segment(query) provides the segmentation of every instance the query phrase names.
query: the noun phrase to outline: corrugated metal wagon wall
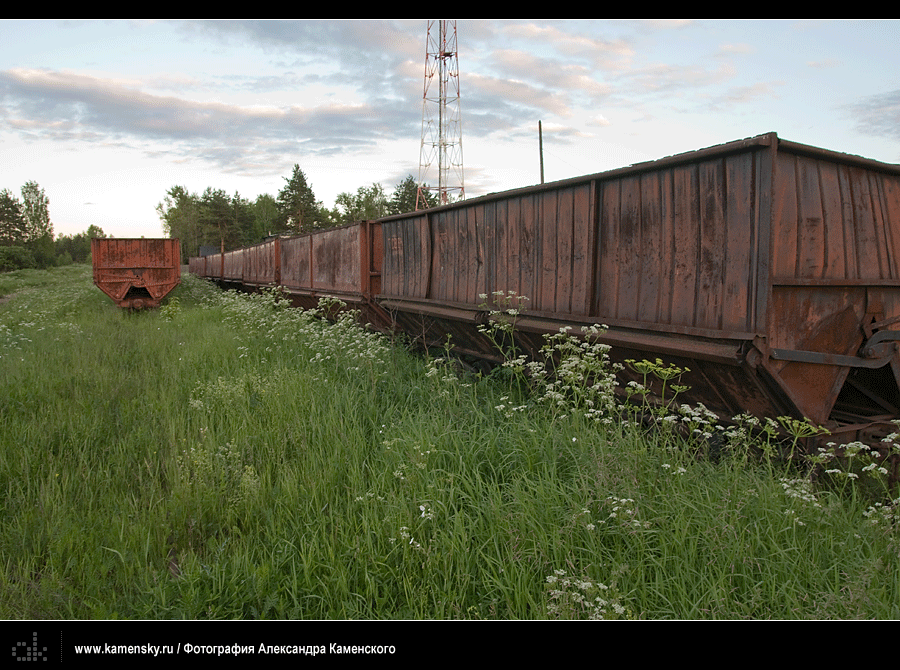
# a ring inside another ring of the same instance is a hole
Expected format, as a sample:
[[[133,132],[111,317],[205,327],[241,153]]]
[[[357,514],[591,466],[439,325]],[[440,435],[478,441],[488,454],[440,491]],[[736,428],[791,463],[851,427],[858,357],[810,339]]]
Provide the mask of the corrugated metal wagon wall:
[[[390,325],[385,314],[372,299],[373,294],[381,291],[382,241],[380,223],[376,221],[364,221],[336,228],[280,239],[280,283],[287,289],[296,307],[316,308],[321,298],[335,298],[347,305],[350,309],[359,310],[364,323],[369,323],[382,330],[388,330]]]
[[[654,328],[672,327],[698,329],[717,333],[750,333],[756,329],[761,230],[758,196],[761,162],[758,150],[658,169],[599,182],[598,257],[597,291],[591,314],[616,324],[653,324]]]
[[[806,416],[817,422],[870,423],[900,417],[895,333],[900,321],[900,275],[897,257],[900,240],[900,168],[780,140],[774,133],[586,177],[489,196],[431,210],[382,220],[385,249],[382,303],[410,335],[436,344],[449,332],[460,351],[496,357],[475,326],[486,317],[483,295],[500,291],[529,297],[526,314],[518,320],[523,346],[537,349],[541,336],[568,325],[606,324],[606,340],[621,359],[662,356],[689,368],[693,398],[727,417],[746,411],[765,416]]]
[[[280,283],[280,240],[276,238],[250,247],[245,249],[243,279],[244,284],[258,287],[273,286]]]

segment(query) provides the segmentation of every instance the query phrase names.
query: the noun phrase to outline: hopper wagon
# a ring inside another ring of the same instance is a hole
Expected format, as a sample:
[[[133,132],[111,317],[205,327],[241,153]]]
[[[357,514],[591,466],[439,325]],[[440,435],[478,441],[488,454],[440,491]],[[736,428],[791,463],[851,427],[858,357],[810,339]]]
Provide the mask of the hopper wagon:
[[[322,298],[341,300],[349,309],[358,310],[364,323],[369,323],[381,330],[389,329],[387,314],[377,305],[373,297],[379,293],[382,253],[380,221],[362,221],[340,227],[290,236],[276,237],[256,245],[191,260],[192,272],[209,279],[223,287],[251,291],[279,285],[294,307],[314,309]]]
[[[122,309],[136,310],[159,307],[160,303],[180,282],[180,243],[178,239],[148,239],[92,238],[92,248],[93,280],[95,285],[111,298]]]
[[[525,309],[516,319],[517,345],[537,356],[546,336],[567,327],[605,326],[600,335],[614,362],[657,358],[687,370],[679,381],[690,388],[680,399],[703,404],[725,421],[745,412],[760,417],[806,418],[833,431],[834,439],[878,441],[900,416],[900,167],[785,140],[767,134],[600,173],[475,198],[430,209],[287,238],[207,257],[200,272],[226,286],[283,285],[298,305],[311,306],[319,296],[333,296],[368,308],[364,318],[386,330],[398,330],[430,347],[450,341],[459,353],[497,362],[499,354],[478,327],[503,305],[492,302],[496,293],[526,297]],[[625,365],[619,385],[640,379]]]
[[[871,442],[896,427],[889,422],[900,418],[900,167],[783,140],[769,134],[584,177],[485,196],[442,207],[383,219],[384,254],[379,302],[409,335],[441,343],[449,332],[460,351],[484,357],[497,356],[477,327],[485,318],[485,298],[500,292],[529,298],[516,322],[520,348],[536,354],[545,336],[567,326],[606,325],[600,340],[610,345],[613,361],[661,359],[688,370],[679,382],[690,387],[683,401],[701,403],[727,421],[743,412],[761,417],[804,417],[847,438]],[[625,366],[621,382],[641,381]]]

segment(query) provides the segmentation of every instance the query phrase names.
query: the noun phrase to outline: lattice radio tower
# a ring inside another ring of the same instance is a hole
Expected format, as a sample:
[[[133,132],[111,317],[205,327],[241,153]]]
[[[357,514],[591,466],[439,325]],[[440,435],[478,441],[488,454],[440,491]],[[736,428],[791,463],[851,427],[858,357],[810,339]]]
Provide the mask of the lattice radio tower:
[[[427,207],[424,191],[437,192],[439,205],[465,198],[463,173],[462,142],[456,24],[456,20],[429,20],[427,29],[421,148],[416,210]],[[424,185],[434,178],[434,166],[437,162],[437,187]]]

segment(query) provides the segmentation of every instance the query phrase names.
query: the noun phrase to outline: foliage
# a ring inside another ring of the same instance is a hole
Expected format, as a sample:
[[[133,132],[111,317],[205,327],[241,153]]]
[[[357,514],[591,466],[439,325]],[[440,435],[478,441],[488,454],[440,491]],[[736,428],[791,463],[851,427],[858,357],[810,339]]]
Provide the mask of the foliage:
[[[408,175],[405,179],[396,186],[389,204],[389,214],[399,214],[416,211],[418,192],[418,184],[412,175]],[[418,208],[421,209],[429,208],[439,205],[437,197],[432,191],[427,190],[429,185],[425,184],[425,189],[421,192],[425,200],[424,206]]]
[[[4,523],[0,525],[0,619],[56,619],[456,619],[631,618],[646,619],[863,619],[900,617],[900,500],[870,497],[861,483],[880,474],[884,462],[858,447],[824,452],[821,477],[810,477],[805,462],[759,461],[758,443],[743,426],[723,432],[724,446],[717,461],[699,457],[698,441],[643,426],[616,412],[597,422],[581,374],[603,359],[603,351],[555,336],[550,347],[561,355],[554,397],[541,400],[549,384],[529,388],[521,378],[466,373],[461,366],[424,359],[359,326],[337,302],[314,311],[287,309],[281,292],[227,293],[187,275],[163,311],[125,315],[91,284],[89,269],[78,265],[44,271],[24,270],[0,276],[0,292],[15,294],[0,307],[0,471]],[[664,377],[673,396],[670,366],[653,364],[647,370],[657,388]],[[691,415],[670,404],[677,422]]]
[[[253,222],[250,231],[250,242],[259,241],[272,234],[277,229],[279,216],[279,211],[277,202],[275,198],[268,194],[260,194],[252,204],[252,210]]]
[[[41,268],[47,268],[56,264],[56,257],[54,241],[51,234],[45,232],[45,234],[30,241],[27,246],[32,253],[35,260],[34,267]]]
[[[22,211],[25,222],[25,236],[24,241],[30,242],[42,239],[49,240],[52,244],[53,234],[53,226],[50,220],[49,209],[49,201],[43,189],[34,181],[27,181],[21,189],[22,197]]]
[[[0,192],[0,245],[10,248],[21,248],[25,251],[6,251],[0,264],[0,269],[8,270],[23,267],[47,268],[55,264],[55,251],[53,237],[53,228],[49,214],[49,202],[42,188],[35,181],[28,181],[21,189],[22,199],[17,198],[7,188]]]
[[[161,220],[166,237],[180,239],[182,248],[182,257],[187,258],[197,254],[200,245],[210,243],[200,226],[199,198],[196,194],[190,193],[184,186],[174,186],[167,191],[163,201],[157,205],[156,210]]]
[[[200,197],[198,205],[198,220],[199,228],[204,240],[214,240],[218,242],[217,246],[229,249],[240,247],[248,242],[246,233],[250,228],[252,221],[252,216],[249,203],[242,200],[238,194],[231,198],[222,190],[208,187]]]
[[[340,193],[335,200],[337,216],[339,223],[344,224],[358,221],[376,219],[383,217],[388,213],[388,200],[380,183],[374,183],[369,187],[360,187],[355,194],[347,193]]]
[[[164,231],[168,237],[180,239],[182,247],[182,258],[198,255],[200,246],[212,246],[218,249],[223,247],[227,250],[260,241],[262,233],[266,228],[266,223],[258,221],[259,213],[271,217],[271,212],[250,202],[238,193],[230,196],[223,190],[207,187],[202,194],[191,193],[184,186],[174,186],[167,191],[166,197],[156,208],[162,222]]]
[[[323,218],[312,189],[299,165],[295,164],[290,178],[285,178],[286,185],[280,190],[276,200],[279,212],[278,225],[278,233],[298,233],[311,231],[323,226]]]
[[[91,238],[103,238],[107,236],[99,226],[91,225],[85,232],[72,235],[59,235],[55,241],[55,252],[58,258],[57,265],[64,265],[68,263],[86,263],[90,261],[91,247]]]
[[[22,244],[26,238],[26,224],[21,201],[8,189],[3,189],[0,193],[0,245],[7,246]]]
[[[37,265],[33,254],[30,250],[22,246],[5,246],[0,248],[0,272],[4,272],[28,268],[33,268]]]
[[[410,174],[397,185],[389,200],[380,182],[367,187],[360,187],[355,193],[343,192],[337,196],[334,210],[330,212],[329,220],[335,225],[339,225],[367,219],[376,219],[381,217],[415,211],[418,193],[418,185]],[[426,203],[425,208],[436,206],[438,198],[432,193],[424,190],[423,194]]]
[[[182,243],[182,258],[198,255],[201,245],[227,250],[257,243],[271,235],[294,234],[416,210],[417,185],[411,174],[398,184],[389,200],[380,182],[358,188],[356,192],[342,192],[336,198],[334,207],[329,210],[317,200],[304,172],[295,163],[291,176],[284,178],[285,184],[276,197],[269,194],[260,194],[251,202],[236,193],[230,197],[224,190],[209,187],[201,194],[190,192],[185,186],[172,186],[156,208],[166,236],[180,239]],[[83,255],[78,250],[66,248],[76,263]],[[436,205],[436,196],[426,191],[428,206]],[[63,252],[57,246],[57,254]]]

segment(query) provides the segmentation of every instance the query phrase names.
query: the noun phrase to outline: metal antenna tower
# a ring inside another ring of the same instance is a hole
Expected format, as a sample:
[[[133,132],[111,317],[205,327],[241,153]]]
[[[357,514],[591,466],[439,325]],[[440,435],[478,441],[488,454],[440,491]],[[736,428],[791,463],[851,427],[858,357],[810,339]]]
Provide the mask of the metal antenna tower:
[[[456,20],[429,20],[427,29],[421,148],[416,210],[427,207],[424,191],[437,191],[439,204],[444,204],[465,197],[464,187],[462,153],[462,137],[460,113],[459,72],[457,53]],[[425,185],[429,178],[433,179],[433,164],[437,162],[437,187]]]

